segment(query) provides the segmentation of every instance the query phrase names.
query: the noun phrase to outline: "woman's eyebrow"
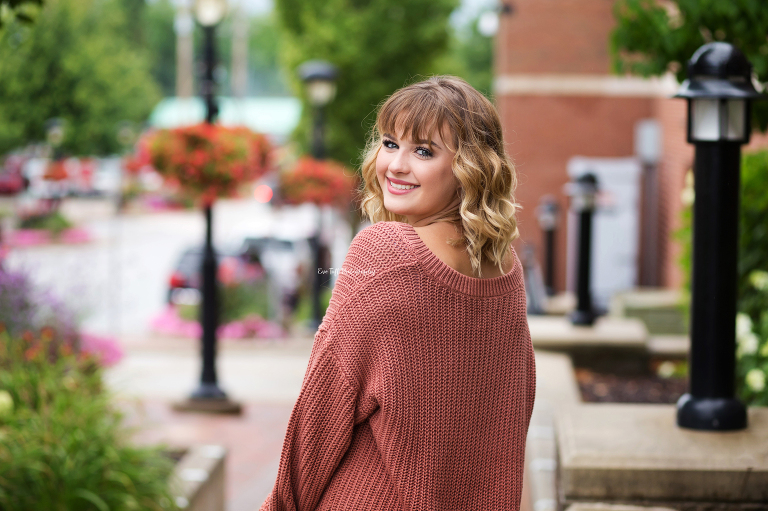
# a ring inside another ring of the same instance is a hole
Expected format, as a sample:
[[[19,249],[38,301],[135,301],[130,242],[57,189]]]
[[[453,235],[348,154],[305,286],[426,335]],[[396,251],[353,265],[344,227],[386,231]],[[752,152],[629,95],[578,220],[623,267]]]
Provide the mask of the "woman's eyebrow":
[[[438,149],[442,149],[438,144],[433,141],[429,140],[422,139],[418,140],[417,139],[416,143],[421,144],[428,144],[428,145],[437,147]]]

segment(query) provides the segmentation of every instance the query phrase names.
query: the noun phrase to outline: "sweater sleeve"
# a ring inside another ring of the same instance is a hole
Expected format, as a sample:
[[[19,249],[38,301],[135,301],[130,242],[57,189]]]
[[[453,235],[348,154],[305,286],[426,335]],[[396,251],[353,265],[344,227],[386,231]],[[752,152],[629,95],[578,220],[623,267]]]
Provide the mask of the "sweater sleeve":
[[[294,407],[288,426],[281,457],[276,483],[271,493],[261,507],[261,511],[311,511],[316,507],[324,491],[351,442],[355,416],[356,392],[322,338],[327,332],[322,331],[318,333],[299,397]]]

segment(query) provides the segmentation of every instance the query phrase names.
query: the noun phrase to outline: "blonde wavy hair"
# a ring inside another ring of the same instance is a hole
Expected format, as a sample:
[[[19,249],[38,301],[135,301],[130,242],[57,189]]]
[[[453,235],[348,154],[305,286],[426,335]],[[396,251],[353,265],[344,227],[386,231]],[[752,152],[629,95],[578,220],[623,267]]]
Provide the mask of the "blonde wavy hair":
[[[405,217],[388,211],[384,206],[383,192],[376,176],[376,160],[382,144],[382,133],[390,133],[417,141],[430,141],[432,134],[437,130],[449,149],[455,152],[452,163],[452,172],[460,184],[457,192],[461,200],[458,209],[435,220],[451,222],[460,227],[462,238],[447,241],[453,247],[466,246],[474,275],[481,277],[481,264],[489,260],[503,272],[502,264],[508,253],[511,244],[519,235],[515,213],[520,207],[513,198],[518,179],[512,161],[506,153],[499,116],[493,104],[463,79],[452,76],[435,76],[399,89],[381,104],[364,153],[361,171],[364,182],[358,192],[362,214],[372,222],[387,221],[407,222]]]

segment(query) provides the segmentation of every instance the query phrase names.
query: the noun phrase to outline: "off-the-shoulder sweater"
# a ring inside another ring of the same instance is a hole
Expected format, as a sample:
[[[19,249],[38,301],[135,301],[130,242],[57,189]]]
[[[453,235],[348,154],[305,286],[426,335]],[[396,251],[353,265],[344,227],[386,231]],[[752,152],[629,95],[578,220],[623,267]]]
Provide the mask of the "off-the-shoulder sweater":
[[[327,312],[315,336],[307,371],[287,429],[276,484],[260,510],[495,511],[518,511],[522,488],[525,442],[535,395],[535,364],[527,321],[523,271],[516,253],[514,268],[503,276],[481,279],[466,276],[441,261],[424,243],[411,225],[398,222],[378,222],[358,232],[339,271]]]

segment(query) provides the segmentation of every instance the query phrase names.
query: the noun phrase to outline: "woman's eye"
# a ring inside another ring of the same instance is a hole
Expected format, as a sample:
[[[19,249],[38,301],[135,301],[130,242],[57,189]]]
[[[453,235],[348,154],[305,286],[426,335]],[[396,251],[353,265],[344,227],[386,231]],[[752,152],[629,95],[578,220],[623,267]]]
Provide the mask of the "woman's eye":
[[[430,157],[432,156],[432,152],[428,149],[423,147],[418,147],[416,150],[417,154],[418,154],[423,157]]]
[[[387,140],[385,140],[381,143],[385,146],[384,147],[391,149],[397,148],[397,146],[394,142]]]

